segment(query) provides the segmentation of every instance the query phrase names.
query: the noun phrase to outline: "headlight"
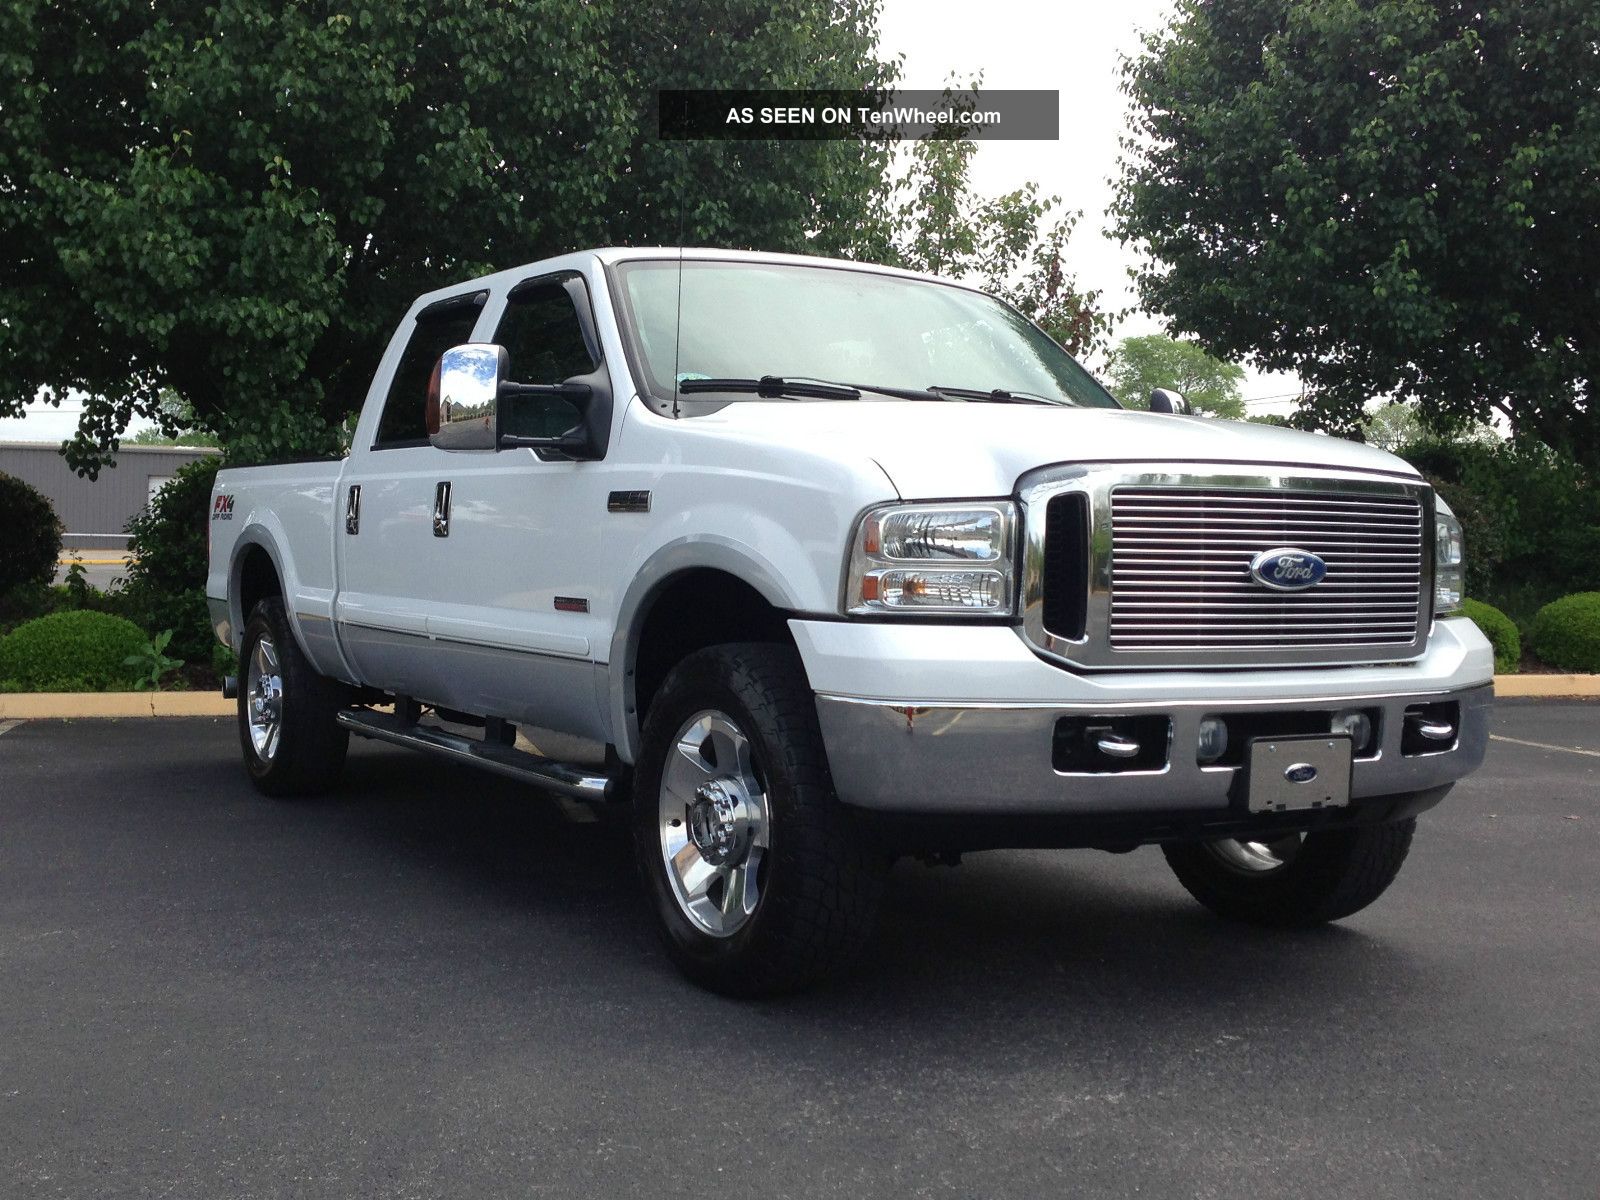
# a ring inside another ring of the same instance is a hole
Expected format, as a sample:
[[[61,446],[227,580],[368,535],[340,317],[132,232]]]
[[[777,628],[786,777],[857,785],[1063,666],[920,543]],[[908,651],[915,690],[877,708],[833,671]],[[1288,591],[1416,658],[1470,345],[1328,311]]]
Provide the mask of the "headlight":
[[[1434,612],[1436,616],[1448,615],[1460,609],[1464,593],[1464,561],[1462,527],[1442,498],[1436,497],[1436,516],[1434,546],[1435,563],[1434,570]]]
[[[890,505],[868,511],[859,523],[851,553],[844,608],[848,614],[921,614],[1005,616],[1013,612],[1014,575],[1012,561],[1016,511],[1009,500],[967,505]]]

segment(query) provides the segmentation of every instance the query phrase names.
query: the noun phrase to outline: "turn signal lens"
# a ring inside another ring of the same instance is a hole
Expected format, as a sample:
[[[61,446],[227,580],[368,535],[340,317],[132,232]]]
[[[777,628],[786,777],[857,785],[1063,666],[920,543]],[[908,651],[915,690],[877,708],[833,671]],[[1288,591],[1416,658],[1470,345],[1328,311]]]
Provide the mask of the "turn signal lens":
[[[1434,548],[1435,562],[1435,583],[1434,612],[1437,617],[1460,611],[1464,593],[1464,545],[1461,525],[1441,497],[1437,502]]]

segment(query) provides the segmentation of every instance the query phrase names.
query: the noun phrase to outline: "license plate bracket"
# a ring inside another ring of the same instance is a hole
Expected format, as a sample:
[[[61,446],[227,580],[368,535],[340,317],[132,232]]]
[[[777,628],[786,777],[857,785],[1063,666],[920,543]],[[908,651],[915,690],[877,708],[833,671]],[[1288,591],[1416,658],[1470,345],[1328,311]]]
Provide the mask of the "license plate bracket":
[[[1250,812],[1283,812],[1347,806],[1350,802],[1353,750],[1352,739],[1346,734],[1253,739],[1249,746],[1246,795]]]

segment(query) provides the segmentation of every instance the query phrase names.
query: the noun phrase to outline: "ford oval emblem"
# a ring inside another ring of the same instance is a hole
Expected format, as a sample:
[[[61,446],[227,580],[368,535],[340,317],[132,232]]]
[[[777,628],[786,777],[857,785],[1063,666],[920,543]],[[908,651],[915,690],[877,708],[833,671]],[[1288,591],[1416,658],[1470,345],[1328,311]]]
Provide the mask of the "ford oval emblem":
[[[1263,551],[1252,560],[1249,570],[1252,578],[1266,587],[1277,591],[1300,591],[1314,586],[1324,580],[1327,570],[1326,562],[1318,555],[1292,547],[1280,547]]]
[[[1286,768],[1283,773],[1285,779],[1293,783],[1301,784],[1311,782],[1317,778],[1318,772],[1316,767],[1308,763],[1295,763]]]

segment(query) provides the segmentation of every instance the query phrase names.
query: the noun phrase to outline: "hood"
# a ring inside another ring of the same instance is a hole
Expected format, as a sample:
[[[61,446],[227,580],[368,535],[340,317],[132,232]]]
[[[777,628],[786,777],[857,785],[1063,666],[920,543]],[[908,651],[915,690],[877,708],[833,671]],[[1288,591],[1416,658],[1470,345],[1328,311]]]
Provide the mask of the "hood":
[[[1003,404],[853,401],[845,402],[740,402],[694,420],[723,425],[737,435],[830,452],[855,451],[879,463],[904,500],[1011,495],[1018,477],[1036,467],[1065,462],[1148,461],[1306,466],[1372,472],[1416,478],[1418,473],[1400,458],[1363,444],[1269,425],[1135,411]]]

